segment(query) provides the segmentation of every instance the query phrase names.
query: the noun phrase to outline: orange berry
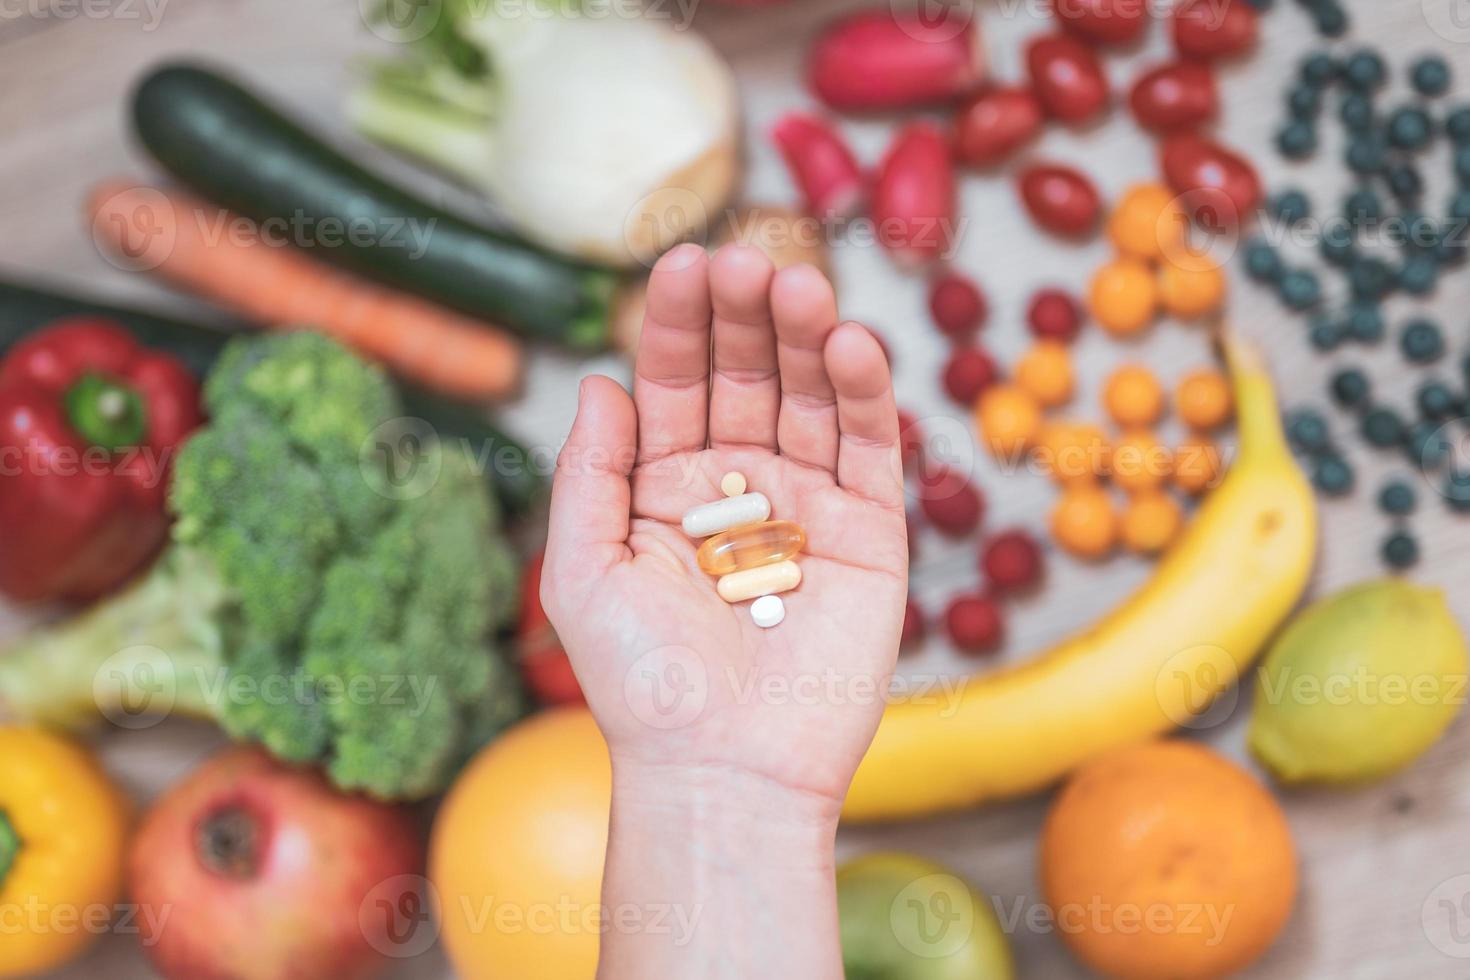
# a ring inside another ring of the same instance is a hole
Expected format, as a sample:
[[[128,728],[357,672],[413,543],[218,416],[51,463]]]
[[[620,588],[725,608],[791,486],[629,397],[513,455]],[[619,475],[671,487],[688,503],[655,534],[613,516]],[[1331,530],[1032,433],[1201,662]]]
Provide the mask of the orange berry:
[[[1185,439],[1174,452],[1174,484],[1185,492],[1194,495],[1201,493],[1217,484],[1223,469],[1223,463],[1219,448],[1208,438],[1196,435]]]
[[[1032,395],[1042,406],[1050,408],[1066,403],[1072,398],[1074,380],[1071,361],[1067,346],[1055,340],[1044,340],[1037,342],[1022,358],[1015,368],[1015,379],[1018,385]]]
[[[1106,381],[1103,393],[1103,406],[1110,416],[1120,427],[1129,428],[1153,426],[1162,417],[1164,409],[1164,394],[1160,383],[1151,371],[1141,365],[1129,364],[1117,368]]]
[[[1042,469],[1061,485],[1077,481],[1090,482],[1108,469],[1111,450],[1106,437],[1099,427],[1088,424],[1062,421],[1045,424],[1038,437],[1036,457]]]
[[[1131,429],[1115,442],[1112,455],[1110,472],[1114,483],[1131,494],[1154,490],[1161,486],[1172,471],[1172,454],[1149,429]]]
[[[1129,550],[1142,555],[1153,555],[1162,552],[1173,542],[1183,524],[1183,512],[1178,502],[1166,492],[1157,489],[1141,492],[1131,497],[1121,517],[1121,539]]]
[[[1156,278],[1149,266],[1139,259],[1120,258],[1098,269],[1092,280],[1089,293],[1089,302],[1093,316],[1106,330],[1118,337],[1136,334],[1152,322],[1157,311],[1158,295]]]
[[[1016,384],[1004,383],[993,385],[984,391],[976,405],[976,423],[984,441],[994,456],[1017,458],[1033,443],[1042,423],[1042,408],[1033,395]]]
[[[1185,424],[1198,431],[1209,431],[1217,428],[1228,422],[1233,410],[1233,395],[1227,379],[1218,371],[1206,368],[1190,372],[1178,384],[1175,395],[1175,401],[1178,412]]]
[[[1155,183],[1137,184],[1128,189],[1109,216],[1107,230],[1109,237],[1120,253],[1133,258],[1155,261],[1177,252],[1184,239],[1187,217],[1168,187]]]
[[[1052,512],[1050,524],[1053,536],[1061,547],[1077,557],[1089,559],[1098,559],[1110,553],[1114,547],[1118,536],[1118,518],[1109,494],[1096,484],[1078,482],[1068,485]]]
[[[1158,282],[1160,303],[1170,314],[1180,319],[1195,319],[1219,311],[1224,304],[1226,289],[1225,274],[1219,266],[1202,262],[1183,264],[1164,262],[1159,269]]]

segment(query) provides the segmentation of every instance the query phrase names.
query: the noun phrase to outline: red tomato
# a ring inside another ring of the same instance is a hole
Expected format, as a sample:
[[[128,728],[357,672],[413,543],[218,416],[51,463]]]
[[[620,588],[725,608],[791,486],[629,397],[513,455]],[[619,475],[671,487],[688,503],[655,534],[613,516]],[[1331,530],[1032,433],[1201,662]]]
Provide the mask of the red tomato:
[[[1163,173],[1168,184],[1177,192],[1186,196],[1185,206],[1195,220],[1204,224],[1233,227],[1248,217],[1259,204],[1262,192],[1259,177],[1248,160],[1207,138],[1194,134],[1178,134],[1163,141],[1160,153]]]
[[[1175,9],[1173,19],[1173,37],[1176,48],[1182,57],[1205,60],[1229,57],[1243,53],[1255,44],[1258,33],[1258,14],[1245,0],[1186,0]]]
[[[1084,40],[1098,45],[1124,45],[1136,40],[1147,26],[1147,0],[1054,0],[1054,14],[1063,27]]]
[[[549,705],[586,703],[571,666],[570,661],[541,605],[540,588],[544,552],[538,552],[527,564],[523,580],[517,636],[517,657],[523,678],[538,702]]]
[[[870,199],[870,213],[879,243],[899,261],[912,264],[935,258],[947,251],[953,231],[955,188],[951,151],[945,136],[935,125],[925,122],[907,124],[899,133],[880,164]]]
[[[1073,236],[1086,234],[1096,226],[1101,210],[1101,199],[1091,181],[1083,174],[1069,167],[1047,164],[1036,164],[1023,171],[1019,179],[1021,197],[1033,221],[1055,234]]]
[[[1146,129],[1161,131],[1193,127],[1214,117],[1218,111],[1219,103],[1213,70],[1207,65],[1191,62],[1178,62],[1160,66],[1147,72],[1138,79],[1130,93],[1130,107],[1137,122]]]
[[[993,89],[977,94],[960,108],[955,121],[956,153],[962,162],[975,166],[986,167],[1001,163],[1015,151],[1035,137],[1043,123],[1043,109],[1039,100],[1029,89],[1018,87]]]
[[[1106,109],[1109,101],[1108,83],[1101,64],[1091,48],[1071,36],[1053,35],[1035,39],[1029,44],[1026,52],[1028,69],[1033,89],[1045,110],[1052,116],[1064,122],[1076,124],[1090,120]]]

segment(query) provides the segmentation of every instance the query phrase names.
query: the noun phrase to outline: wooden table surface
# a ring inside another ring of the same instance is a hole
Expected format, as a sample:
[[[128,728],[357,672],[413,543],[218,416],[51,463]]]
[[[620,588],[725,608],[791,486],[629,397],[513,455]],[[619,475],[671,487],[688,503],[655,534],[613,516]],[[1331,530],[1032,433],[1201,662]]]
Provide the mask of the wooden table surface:
[[[153,172],[127,133],[123,101],[134,78],[158,59],[183,55],[225,62],[344,142],[341,106],[352,58],[389,47],[367,30],[351,0],[121,0],[108,4],[29,0],[0,7],[0,270],[41,272],[115,295],[187,311],[189,304],[105,263],[89,239],[80,206],[86,187],[104,175]],[[1274,978],[1464,977],[1470,974],[1465,930],[1470,927],[1470,769],[1463,761],[1470,730],[1463,721],[1408,772],[1363,790],[1283,793],[1304,863],[1302,895],[1287,934],[1250,975]],[[1016,915],[1012,939],[1023,977],[1081,976],[1055,936],[1027,926],[1036,903],[1035,840],[1045,801],[1034,800],[906,825],[842,831],[843,856],[878,848],[907,848],[951,864],[992,894],[1004,915]],[[1007,362],[1026,346],[1021,314],[1029,291],[1048,282],[1079,289],[1108,250],[1104,243],[1062,244],[1031,227],[1004,177],[968,175],[962,189],[965,228],[955,263],[984,282],[994,307],[986,342]],[[817,25],[852,2],[799,0],[786,6],[750,12],[701,6],[694,21],[736,65],[745,101],[749,164],[744,196],[751,201],[790,203],[793,193],[763,134],[782,110],[809,104],[800,84],[800,52]],[[1224,72],[1223,138],[1260,160],[1273,187],[1290,183],[1309,189],[1320,208],[1334,206],[1346,189],[1335,122],[1318,163],[1285,166],[1268,148],[1297,59],[1316,42],[1300,9],[1281,0],[1255,57]],[[968,439],[969,427],[935,382],[946,351],[927,321],[922,280],[896,272],[876,248],[837,244],[835,264],[844,314],[877,327],[895,350],[901,404]],[[1326,359],[1308,350],[1303,325],[1236,275],[1230,321],[1266,348],[1287,403],[1325,405],[1324,380],[1335,365],[1362,361],[1378,387],[1405,405],[1420,372],[1407,370],[1389,346],[1370,359],[1351,349]],[[1052,554],[1048,589],[1014,607],[1003,661],[1022,659],[1103,613],[1145,578],[1149,567],[1125,557],[1095,568]],[[1359,489],[1349,499],[1325,504],[1314,595],[1381,573],[1375,551],[1388,527],[1372,505],[1374,488],[1402,465],[1367,453],[1336,419],[1337,431],[1359,473]],[[1352,0],[1356,39],[1371,39],[1401,64],[1422,50],[1441,50],[1470,83],[1470,20],[1456,18],[1454,0]],[[112,735],[99,741],[109,767],[143,800],[183,774],[220,742],[201,726],[170,723],[145,732]],[[1121,111],[1085,133],[1050,131],[1033,153],[1080,164],[1110,197],[1156,169],[1150,142]],[[1119,345],[1092,331],[1077,345],[1081,411],[1095,413],[1099,379],[1122,359],[1141,359],[1171,378],[1211,357],[1199,329],[1166,322],[1139,344]],[[613,356],[580,361],[541,353],[532,366],[527,396],[502,414],[507,423],[537,445],[558,445],[572,414],[576,378],[590,371],[627,372]],[[1452,519],[1425,485],[1415,526],[1426,553],[1413,577],[1445,588],[1460,622],[1470,621],[1470,518]],[[994,0],[978,7],[997,75],[1018,77],[1021,39],[1047,27],[1041,0]],[[990,500],[989,526],[1041,526],[1053,492],[1038,475],[1000,475],[981,459],[975,471]],[[976,581],[972,545],[948,544],[925,533],[919,542],[914,591],[933,609]],[[93,956],[63,977],[149,977],[129,937],[109,937]],[[1434,302],[1457,354],[1466,349],[1470,280],[1460,271],[1442,285]],[[1198,736],[1240,758],[1248,693]],[[361,148],[361,156],[447,200],[476,208],[465,195],[374,149]],[[1108,59],[1108,70],[1119,88],[1167,49],[1157,27],[1138,50]],[[969,666],[937,640],[901,666],[911,672],[969,670]],[[892,128],[891,119],[846,124],[859,154],[875,160]],[[448,966],[435,951],[402,966],[403,977],[448,977]],[[18,629],[22,616],[0,610],[0,636]],[[1395,300],[1391,323],[1401,323],[1411,306]],[[1430,200],[1443,202],[1448,188],[1437,182]]]

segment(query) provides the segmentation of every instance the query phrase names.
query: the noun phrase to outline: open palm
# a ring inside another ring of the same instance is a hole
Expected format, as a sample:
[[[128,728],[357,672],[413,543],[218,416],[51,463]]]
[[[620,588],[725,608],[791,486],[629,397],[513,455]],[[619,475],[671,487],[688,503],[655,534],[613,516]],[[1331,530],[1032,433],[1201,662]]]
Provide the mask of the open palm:
[[[558,464],[542,596],[615,758],[653,767],[734,772],[839,802],[878,722],[898,643],[906,594],[907,552],[896,414],[888,365],[876,338],[857,323],[838,324],[832,287],[816,269],[802,265],[776,273],[763,254],[749,246],[728,246],[710,259],[696,246],[684,246],[664,256],[651,275],[632,398],[610,378],[592,377],[583,382],[578,415]],[[801,586],[785,596],[786,620],[771,630],[753,625],[748,603],[726,604],[695,560],[696,545],[679,527],[686,510],[720,498],[720,477],[735,470],[772,501],[772,518],[796,521],[806,532]]]

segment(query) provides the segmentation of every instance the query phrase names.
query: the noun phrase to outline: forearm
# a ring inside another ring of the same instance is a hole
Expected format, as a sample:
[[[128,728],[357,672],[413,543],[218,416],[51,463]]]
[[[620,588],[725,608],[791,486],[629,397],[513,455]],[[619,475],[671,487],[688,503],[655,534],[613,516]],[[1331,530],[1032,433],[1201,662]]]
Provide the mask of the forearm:
[[[840,980],[842,973],[836,906],[833,851],[838,807],[830,801],[799,796],[748,775],[722,770],[651,769],[615,760],[611,825],[603,894],[607,924],[602,940],[599,980],[658,980],[687,977],[707,979],[779,976]]]

